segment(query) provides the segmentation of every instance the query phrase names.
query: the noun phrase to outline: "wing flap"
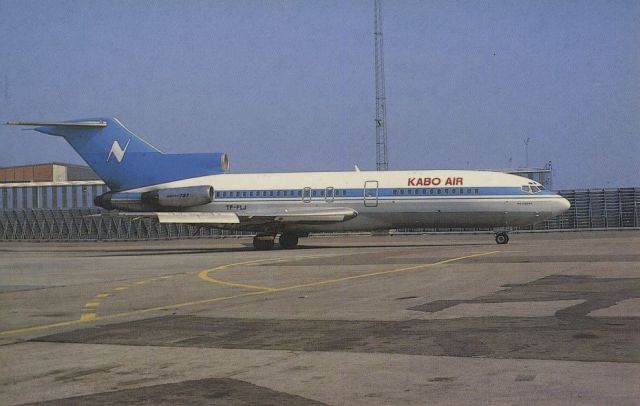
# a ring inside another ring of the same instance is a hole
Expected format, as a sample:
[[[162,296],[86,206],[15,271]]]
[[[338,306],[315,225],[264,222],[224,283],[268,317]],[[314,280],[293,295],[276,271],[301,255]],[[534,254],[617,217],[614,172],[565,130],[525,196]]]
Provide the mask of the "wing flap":
[[[130,217],[156,217],[159,223],[188,224],[237,224],[241,222],[235,213],[217,212],[141,212],[143,213],[128,212],[124,213],[120,211],[119,215],[124,215]]]
[[[241,215],[241,221],[254,222],[292,223],[304,224],[313,223],[333,223],[347,221],[359,215],[354,209],[348,208],[333,208],[329,209],[311,208],[309,209],[285,210],[277,212],[269,212]]]
[[[289,223],[304,224],[335,223],[349,220],[357,216],[358,212],[350,208],[332,208],[328,209],[314,208],[308,209],[298,209],[255,213],[238,215],[232,212],[121,212],[117,214],[129,217],[141,218],[146,217],[154,217],[158,219],[159,223],[190,224],[228,225],[237,224],[280,224]]]
[[[241,222],[235,213],[217,212],[158,212],[156,214],[160,223],[189,223],[193,224],[197,223],[218,224],[237,224]]]

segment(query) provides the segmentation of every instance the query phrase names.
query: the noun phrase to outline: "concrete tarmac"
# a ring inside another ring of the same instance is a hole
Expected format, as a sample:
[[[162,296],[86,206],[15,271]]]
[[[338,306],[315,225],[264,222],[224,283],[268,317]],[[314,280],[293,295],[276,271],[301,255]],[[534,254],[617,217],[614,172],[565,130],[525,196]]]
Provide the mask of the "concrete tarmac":
[[[636,405],[640,396],[640,231],[512,234],[509,245],[495,245],[492,235],[359,236],[303,239],[296,250],[252,251],[249,239],[193,240],[150,242],[0,243],[0,404],[208,404],[231,405],[258,404],[344,405],[435,404],[603,404]]]

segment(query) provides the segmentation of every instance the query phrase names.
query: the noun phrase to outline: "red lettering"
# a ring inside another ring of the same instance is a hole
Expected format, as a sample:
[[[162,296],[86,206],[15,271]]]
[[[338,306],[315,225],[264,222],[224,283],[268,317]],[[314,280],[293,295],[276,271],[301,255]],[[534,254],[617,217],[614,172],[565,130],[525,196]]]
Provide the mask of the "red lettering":
[[[463,185],[463,179],[462,177],[458,177],[457,179],[456,177],[456,185]]]
[[[410,186],[437,186],[441,184],[441,178],[433,178],[426,177],[422,178],[408,178],[407,185]],[[445,181],[445,185],[463,185],[463,178],[459,177],[458,178],[448,177]]]

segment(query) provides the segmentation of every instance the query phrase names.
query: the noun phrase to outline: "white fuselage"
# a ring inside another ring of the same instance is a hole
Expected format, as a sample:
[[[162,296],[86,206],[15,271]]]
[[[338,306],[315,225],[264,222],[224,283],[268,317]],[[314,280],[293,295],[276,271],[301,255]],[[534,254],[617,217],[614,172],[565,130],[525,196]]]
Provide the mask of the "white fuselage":
[[[326,224],[289,224],[282,226],[280,230],[301,233],[317,231],[357,231],[398,228],[437,227],[506,227],[527,225],[548,219],[569,209],[569,202],[557,194],[543,190],[537,191],[541,184],[519,176],[498,172],[458,170],[413,170],[409,171],[372,171],[281,173],[225,174],[193,178],[132,190],[138,192],[164,188],[210,185],[216,191],[212,203],[183,211],[233,212],[239,216],[247,216],[306,208],[350,208],[357,211],[358,216],[348,221]],[[229,228],[250,228],[239,224]]]

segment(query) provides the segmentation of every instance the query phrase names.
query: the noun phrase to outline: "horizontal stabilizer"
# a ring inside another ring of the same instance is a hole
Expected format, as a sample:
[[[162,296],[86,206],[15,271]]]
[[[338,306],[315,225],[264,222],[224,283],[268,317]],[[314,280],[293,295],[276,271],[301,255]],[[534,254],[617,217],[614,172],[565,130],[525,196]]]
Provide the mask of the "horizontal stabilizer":
[[[108,122],[102,121],[90,121],[68,122],[31,122],[14,121],[10,122],[6,122],[5,125],[35,126],[60,127],[106,127]]]

